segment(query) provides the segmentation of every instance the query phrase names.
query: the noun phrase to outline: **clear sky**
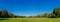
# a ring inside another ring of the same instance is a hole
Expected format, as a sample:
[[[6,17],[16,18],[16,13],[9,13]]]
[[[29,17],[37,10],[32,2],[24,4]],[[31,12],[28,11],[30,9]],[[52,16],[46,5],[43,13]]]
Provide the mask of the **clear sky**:
[[[57,6],[60,6],[60,0],[0,0],[0,10],[6,10],[14,14],[15,15],[20,15],[27,16],[31,16],[39,14],[47,13],[51,13],[53,9]]]

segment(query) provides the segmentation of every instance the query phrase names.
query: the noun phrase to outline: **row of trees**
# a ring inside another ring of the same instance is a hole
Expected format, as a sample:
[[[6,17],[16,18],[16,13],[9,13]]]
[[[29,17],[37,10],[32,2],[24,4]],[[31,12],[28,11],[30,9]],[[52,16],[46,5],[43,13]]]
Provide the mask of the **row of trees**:
[[[0,18],[24,18],[26,16],[18,16],[11,13],[7,13],[9,12],[7,10],[4,10],[0,11]]]
[[[26,18],[43,18],[41,17],[45,18],[43,17],[48,18],[56,18],[60,17],[60,7],[58,7],[54,9],[52,13],[48,14],[47,13],[43,14],[41,14],[34,16],[29,16]],[[27,16],[18,16],[11,13],[9,14],[7,10],[3,10],[1,11],[0,12],[0,18],[25,18]]]
[[[53,10],[54,11],[49,14],[45,13],[46,14],[40,14],[36,16],[31,16],[29,17],[40,18],[59,18],[60,16],[60,7],[56,7],[58,8],[54,8]]]

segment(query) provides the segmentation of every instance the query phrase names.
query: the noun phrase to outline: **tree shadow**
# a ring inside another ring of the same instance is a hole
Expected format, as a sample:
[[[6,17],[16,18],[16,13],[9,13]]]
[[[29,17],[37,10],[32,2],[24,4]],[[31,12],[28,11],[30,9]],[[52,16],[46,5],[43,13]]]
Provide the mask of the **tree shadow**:
[[[7,18],[0,18],[0,21],[7,20],[9,19]]]

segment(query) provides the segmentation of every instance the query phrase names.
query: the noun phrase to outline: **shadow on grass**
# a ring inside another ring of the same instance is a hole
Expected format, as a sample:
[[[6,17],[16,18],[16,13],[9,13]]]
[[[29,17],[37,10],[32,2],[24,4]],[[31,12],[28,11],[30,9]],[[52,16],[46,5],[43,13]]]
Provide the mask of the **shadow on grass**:
[[[0,18],[0,21],[7,20],[9,19],[7,18]]]

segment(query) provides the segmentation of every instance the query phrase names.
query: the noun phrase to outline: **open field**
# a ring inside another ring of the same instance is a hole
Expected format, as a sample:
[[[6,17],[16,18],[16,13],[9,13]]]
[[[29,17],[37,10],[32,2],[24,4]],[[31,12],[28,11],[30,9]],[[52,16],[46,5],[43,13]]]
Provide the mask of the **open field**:
[[[5,18],[7,19],[0,19],[0,22],[60,22],[60,18],[7,18],[9,19]]]

